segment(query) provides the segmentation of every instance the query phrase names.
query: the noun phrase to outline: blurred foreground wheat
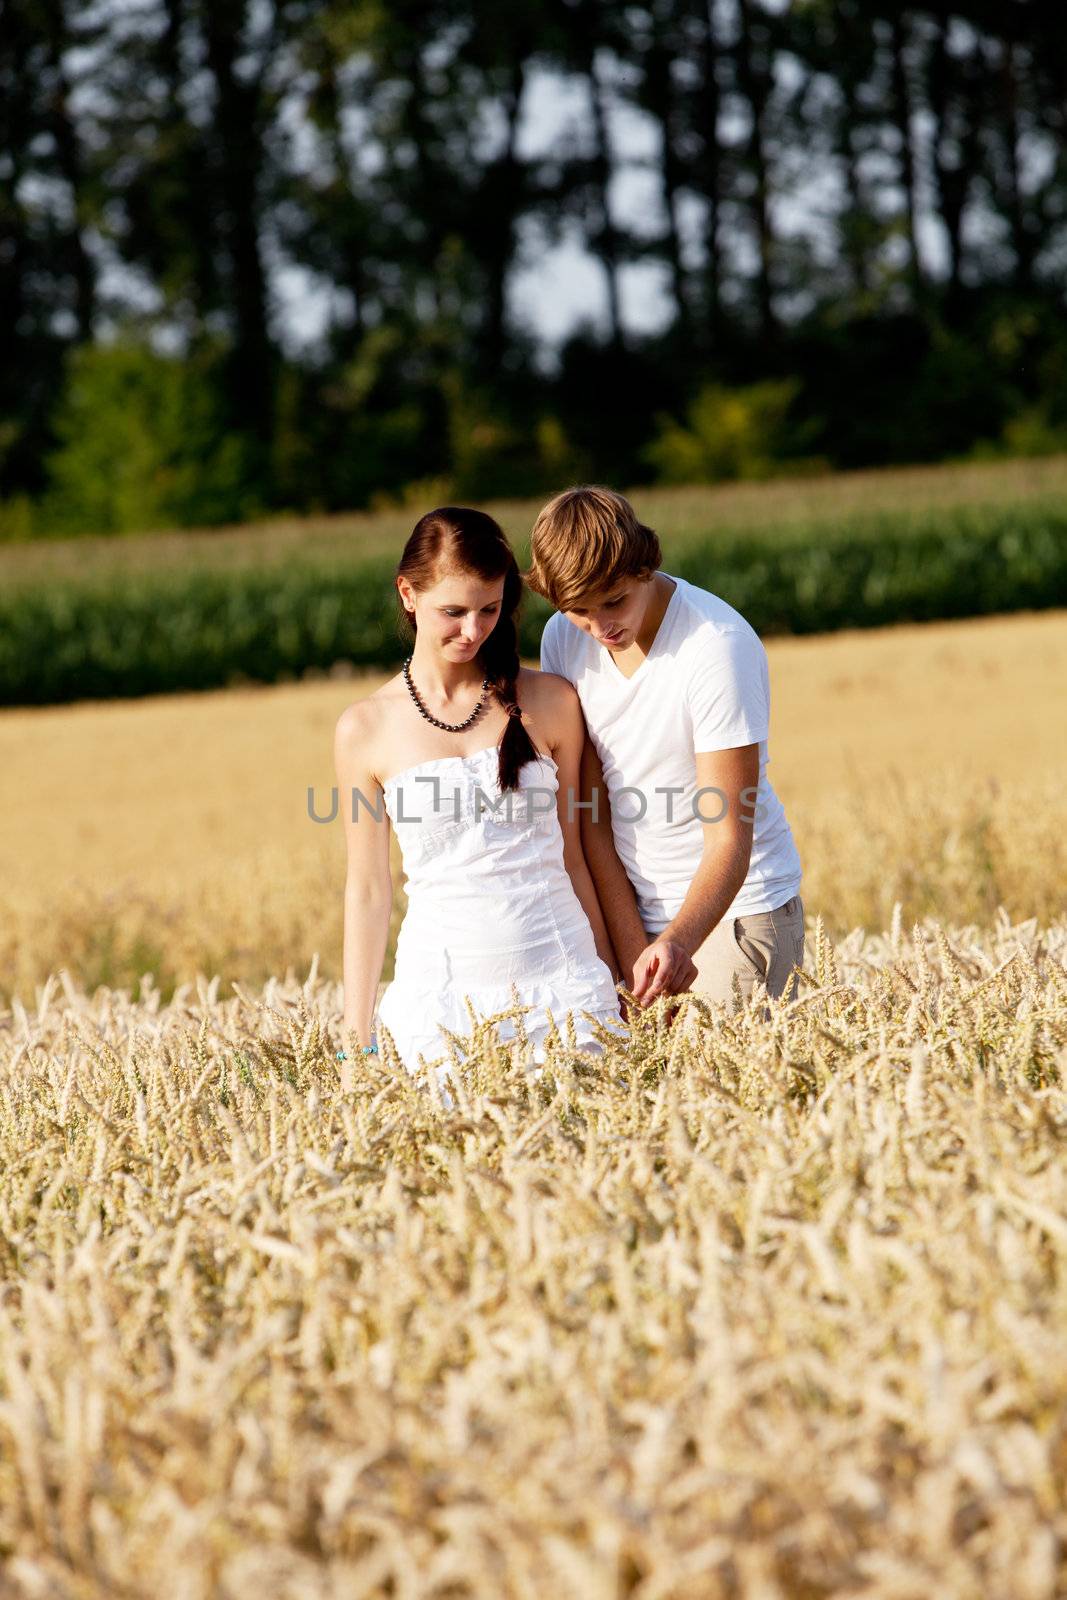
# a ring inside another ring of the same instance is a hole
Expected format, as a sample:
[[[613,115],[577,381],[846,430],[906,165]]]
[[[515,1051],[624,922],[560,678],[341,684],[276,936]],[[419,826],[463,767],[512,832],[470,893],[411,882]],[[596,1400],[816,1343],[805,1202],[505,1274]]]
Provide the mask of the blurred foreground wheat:
[[[316,976],[228,998],[203,980],[163,1003],[157,990],[87,994],[51,978],[31,1006],[0,1013],[0,1537],[5,1593],[27,1597],[335,1600],[377,1596],[579,1597],[583,1600],[1052,1599],[1067,1592],[1067,1164],[1067,923],[1012,925],[1001,915],[992,927],[851,935],[834,949],[816,929],[800,998],[733,1019],[693,1001],[672,1030],[657,1013],[600,1059],[555,1046],[540,1079],[525,1073],[520,1052],[477,1040],[451,1108],[382,1061],[335,1064],[339,988]]]

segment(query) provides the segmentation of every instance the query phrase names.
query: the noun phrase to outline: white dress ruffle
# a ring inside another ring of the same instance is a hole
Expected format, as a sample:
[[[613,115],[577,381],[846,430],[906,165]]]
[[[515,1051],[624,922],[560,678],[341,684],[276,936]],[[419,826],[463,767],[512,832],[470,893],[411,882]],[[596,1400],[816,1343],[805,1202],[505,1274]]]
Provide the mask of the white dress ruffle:
[[[457,1056],[461,1063],[477,1022],[520,1007],[523,1014],[501,1018],[494,1025],[502,1042],[526,1036],[530,1066],[542,1061],[553,1024],[582,1049],[601,1049],[592,1019],[622,1038],[626,1033],[611,972],[597,954],[592,931],[564,865],[562,833],[557,815],[558,769],[551,757],[541,756],[522,767],[519,791],[501,792],[497,779],[498,748],[494,745],[472,754],[424,761],[397,774],[384,785],[385,806],[400,843],[408,905],[398,938],[393,979],[382,995],[377,1012],[380,1038],[387,1031],[408,1071],[437,1067],[441,1079]]]

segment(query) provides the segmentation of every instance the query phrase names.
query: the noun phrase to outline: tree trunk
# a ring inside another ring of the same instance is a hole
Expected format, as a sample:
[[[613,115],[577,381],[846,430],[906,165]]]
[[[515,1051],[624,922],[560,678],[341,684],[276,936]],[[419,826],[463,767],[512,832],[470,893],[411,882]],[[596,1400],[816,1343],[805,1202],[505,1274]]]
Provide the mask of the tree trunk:
[[[261,126],[261,78],[244,81],[235,73],[238,37],[245,10],[243,0],[208,0],[202,12],[209,65],[216,91],[214,131],[223,215],[220,221],[228,259],[235,339],[231,368],[238,423],[266,444],[272,434],[274,359],[268,328],[268,295],[260,239],[260,200],[264,160]]]
[[[706,208],[704,226],[704,310],[708,344],[713,345],[718,335],[721,321],[722,273],[722,252],[719,232],[722,191],[722,154],[718,129],[721,98],[718,76],[719,44],[715,29],[715,0],[706,0],[702,7],[701,54],[702,71],[699,119],[701,135],[701,186]]]
[[[164,0],[165,25],[156,44],[156,59],[168,92],[161,110],[159,143],[176,153],[171,158],[178,171],[178,195],[186,230],[194,307],[201,331],[208,313],[216,308],[221,298],[216,244],[218,223],[209,197],[214,183],[199,130],[194,130],[183,105],[186,71],[182,61],[182,35],[188,21],[187,0]]]
[[[1015,259],[1014,274],[1015,287],[1021,292],[1029,293],[1033,286],[1033,268],[1039,242],[1029,224],[1022,189],[1019,154],[1021,140],[1019,114],[1019,56],[1017,43],[1013,37],[1002,41],[1002,57],[1000,77],[1002,108],[1001,140],[1004,153],[1004,202],[1009,222]]]
[[[342,210],[355,203],[351,190],[348,155],[343,141],[342,99],[337,76],[337,61],[326,43],[314,56],[315,102],[319,110],[315,120],[322,129],[337,173],[336,188],[338,209]],[[351,328],[352,341],[357,344],[364,331],[366,303],[368,291],[361,239],[353,239],[347,226],[341,230],[338,253],[341,281],[352,297],[353,313]]]
[[[939,22],[929,69],[929,101],[934,120],[932,159],[936,200],[945,235],[948,256],[947,299],[949,310],[958,305],[962,286],[963,245],[962,236],[963,220],[977,163],[981,130],[969,99],[965,61],[952,57],[947,48],[947,26],[943,16]],[[959,162],[950,160],[950,147],[953,143],[959,148]]]
[[[737,0],[740,29],[737,60],[740,89],[750,105],[751,123],[747,155],[754,182],[751,204],[755,228],[758,256],[756,291],[760,332],[764,338],[774,338],[778,331],[773,302],[773,269],[775,246],[770,217],[769,164],[765,123],[770,94],[768,73],[765,64],[756,62],[753,34],[752,0]]]
[[[672,51],[658,17],[653,11],[652,22],[653,33],[645,65],[645,97],[648,108],[658,124],[661,142],[659,167],[660,189],[665,219],[664,246],[677,312],[678,325],[683,334],[688,333],[690,322],[688,276],[683,262],[678,216],[678,193],[683,179],[677,154],[676,99],[672,77]]]
[[[521,104],[525,83],[525,60],[517,56],[513,64],[506,100],[507,136],[501,156],[488,178],[499,224],[492,236],[492,246],[486,262],[487,280],[487,300],[483,337],[483,360],[489,377],[497,377],[503,365],[506,348],[507,282],[515,247],[515,222],[522,203],[521,167],[517,155],[517,138]]]
[[[892,114],[900,142],[899,159],[901,181],[905,194],[905,229],[908,242],[910,275],[915,296],[921,296],[924,284],[924,274],[918,240],[918,192],[917,159],[911,121],[912,107],[906,60],[907,40],[907,17],[896,11],[891,16],[890,44],[892,60]]]
[[[855,87],[846,65],[842,76],[843,112],[840,122],[838,146],[845,173],[845,185],[848,198],[843,241],[843,246],[853,281],[854,292],[864,297],[872,287],[873,278],[870,254],[863,236],[869,213],[859,168],[858,131],[861,116]]]
[[[92,337],[96,295],[95,267],[86,247],[84,231],[86,200],[81,148],[69,105],[70,90],[63,59],[71,40],[63,5],[60,0],[48,12],[48,49],[54,85],[47,121],[55,141],[57,168],[69,190],[71,209],[71,223],[64,249],[74,287],[74,312],[80,342],[88,342]]]
[[[594,138],[593,171],[598,213],[591,238],[591,244],[603,267],[607,294],[610,343],[622,347],[623,339],[619,284],[620,250],[619,236],[611,218],[609,193],[613,172],[613,166],[605,100],[596,65],[594,49],[590,41],[586,65]]]

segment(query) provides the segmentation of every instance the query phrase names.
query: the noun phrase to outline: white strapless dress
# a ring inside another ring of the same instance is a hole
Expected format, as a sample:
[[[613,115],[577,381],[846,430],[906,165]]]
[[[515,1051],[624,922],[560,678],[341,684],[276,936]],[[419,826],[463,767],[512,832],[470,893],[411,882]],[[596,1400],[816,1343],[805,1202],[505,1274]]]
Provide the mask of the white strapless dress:
[[[469,755],[428,760],[403,770],[384,784],[384,804],[400,843],[408,903],[397,941],[394,978],[380,998],[377,1015],[409,1072],[450,1062],[448,1033],[459,1037],[459,1060],[474,1028],[467,1000],[479,1021],[516,1006],[531,1007],[521,1017],[533,1061],[544,1061],[544,1039],[553,1021],[566,1040],[569,1018],[580,1048],[599,1048],[589,1017],[626,1037],[611,971],[597,955],[591,927],[564,866],[563,837],[557,814],[558,769],[552,757],[541,756],[522,767],[519,791],[501,792],[497,779],[498,750],[495,745]],[[497,1023],[501,1040],[519,1037],[515,1018]]]

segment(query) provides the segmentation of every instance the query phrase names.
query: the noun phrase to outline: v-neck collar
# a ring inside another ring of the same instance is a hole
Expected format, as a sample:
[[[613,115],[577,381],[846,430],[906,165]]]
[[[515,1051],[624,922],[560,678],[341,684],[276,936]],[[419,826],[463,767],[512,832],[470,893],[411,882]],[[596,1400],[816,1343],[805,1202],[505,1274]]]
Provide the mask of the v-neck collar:
[[[599,646],[608,658],[606,665],[608,671],[621,682],[632,684],[644,671],[652,657],[662,637],[676,599],[680,593],[681,580],[669,573],[662,573],[665,577],[670,578],[674,585],[656,632],[643,659],[631,674],[626,674],[616,664],[611,652]]]

